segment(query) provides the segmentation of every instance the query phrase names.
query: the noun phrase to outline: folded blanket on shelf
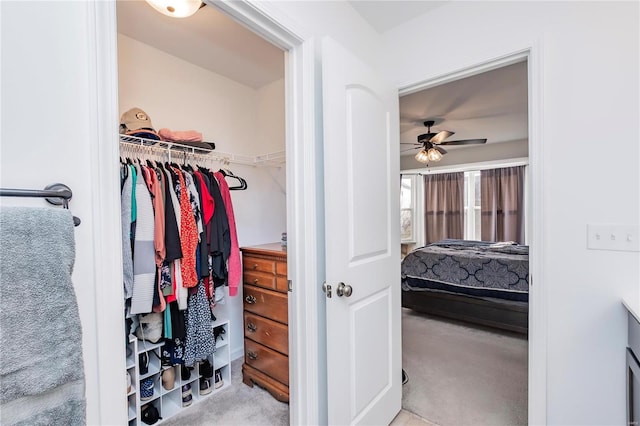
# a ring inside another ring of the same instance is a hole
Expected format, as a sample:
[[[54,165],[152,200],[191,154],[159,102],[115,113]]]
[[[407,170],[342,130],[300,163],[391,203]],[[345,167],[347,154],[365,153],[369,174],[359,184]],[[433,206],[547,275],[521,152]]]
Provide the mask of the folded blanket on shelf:
[[[49,424],[82,425],[86,424],[86,409],[81,327],[76,297],[71,278],[75,257],[74,227],[71,211],[51,208],[1,207],[0,211],[0,242],[3,251],[0,261],[0,383],[0,425],[40,425]]]

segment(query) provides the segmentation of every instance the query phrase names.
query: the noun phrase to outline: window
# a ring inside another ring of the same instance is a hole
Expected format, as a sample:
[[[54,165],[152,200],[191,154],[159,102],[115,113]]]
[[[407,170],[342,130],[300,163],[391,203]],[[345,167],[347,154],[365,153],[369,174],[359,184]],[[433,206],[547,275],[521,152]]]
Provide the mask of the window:
[[[464,238],[468,240],[481,240],[481,204],[480,173],[479,171],[472,171],[468,172],[465,172],[464,193],[464,218],[465,222],[464,231]]]
[[[400,215],[401,221],[401,243],[411,243],[416,241],[416,232],[415,228],[416,223],[415,219],[416,209],[415,210],[416,204],[415,176],[402,176],[401,181],[400,202],[401,211]]]

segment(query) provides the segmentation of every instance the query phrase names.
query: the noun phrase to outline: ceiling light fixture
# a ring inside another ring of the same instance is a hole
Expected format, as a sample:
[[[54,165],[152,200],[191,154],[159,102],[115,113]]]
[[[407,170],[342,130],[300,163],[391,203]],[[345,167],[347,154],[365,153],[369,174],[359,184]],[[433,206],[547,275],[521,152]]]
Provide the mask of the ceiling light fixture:
[[[167,16],[178,18],[183,18],[191,16],[205,5],[199,0],[146,0],[155,10]]]
[[[440,161],[443,157],[441,153],[436,149],[434,148],[430,148],[427,152],[427,156],[429,160],[429,161],[436,162]]]
[[[430,149],[423,148],[416,154],[415,159],[420,162],[426,164],[430,162],[436,162],[440,161],[443,157],[441,153],[437,149],[433,148],[428,148]]]
[[[425,164],[428,163],[429,159],[428,157],[428,153],[425,149],[421,149],[415,156],[415,159],[420,162]]]

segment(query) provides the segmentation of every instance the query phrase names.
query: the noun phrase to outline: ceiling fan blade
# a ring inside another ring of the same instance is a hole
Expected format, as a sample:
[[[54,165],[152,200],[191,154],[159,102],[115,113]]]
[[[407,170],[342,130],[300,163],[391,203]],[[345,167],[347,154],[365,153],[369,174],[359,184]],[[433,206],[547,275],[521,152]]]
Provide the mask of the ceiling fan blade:
[[[423,144],[424,142],[429,141],[437,134],[431,132],[429,133],[422,134],[417,137],[417,140],[419,144]]]
[[[440,145],[465,145],[478,144],[482,144],[486,143],[487,139],[469,139],[465,140],[447,141],[440,143]]]
[[[418,143],[399,143],[402,145],[407,145],[422,146],[422,144]]]
[[[413,147],[415,148],[410,148],[399,151],[402,153],[403,152],[407,152],[409,151],[418,149],[418,147]]]
[[[443,148],[442,148],[439,146],[434,146],[434,148],[442,154],[446,154],[448,152]]]
[[[446,130],[442,130],[433,136],[429,141],[433,143],[440,143],[455,133],[456,132],[451,132]]]

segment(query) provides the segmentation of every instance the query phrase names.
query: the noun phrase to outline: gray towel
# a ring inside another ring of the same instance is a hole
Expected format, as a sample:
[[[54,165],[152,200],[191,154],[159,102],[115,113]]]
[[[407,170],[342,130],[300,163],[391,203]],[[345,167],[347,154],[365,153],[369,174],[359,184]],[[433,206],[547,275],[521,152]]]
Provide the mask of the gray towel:
[[[77,302],[71,278],[75,257],[74,227],[71,212],[67,210],[51,208],[0,207],[0,244],[2,249],[0,267],[0,425],[82,425],[86,423],[86,412],[84,370],[82,354],[82,335]]]

